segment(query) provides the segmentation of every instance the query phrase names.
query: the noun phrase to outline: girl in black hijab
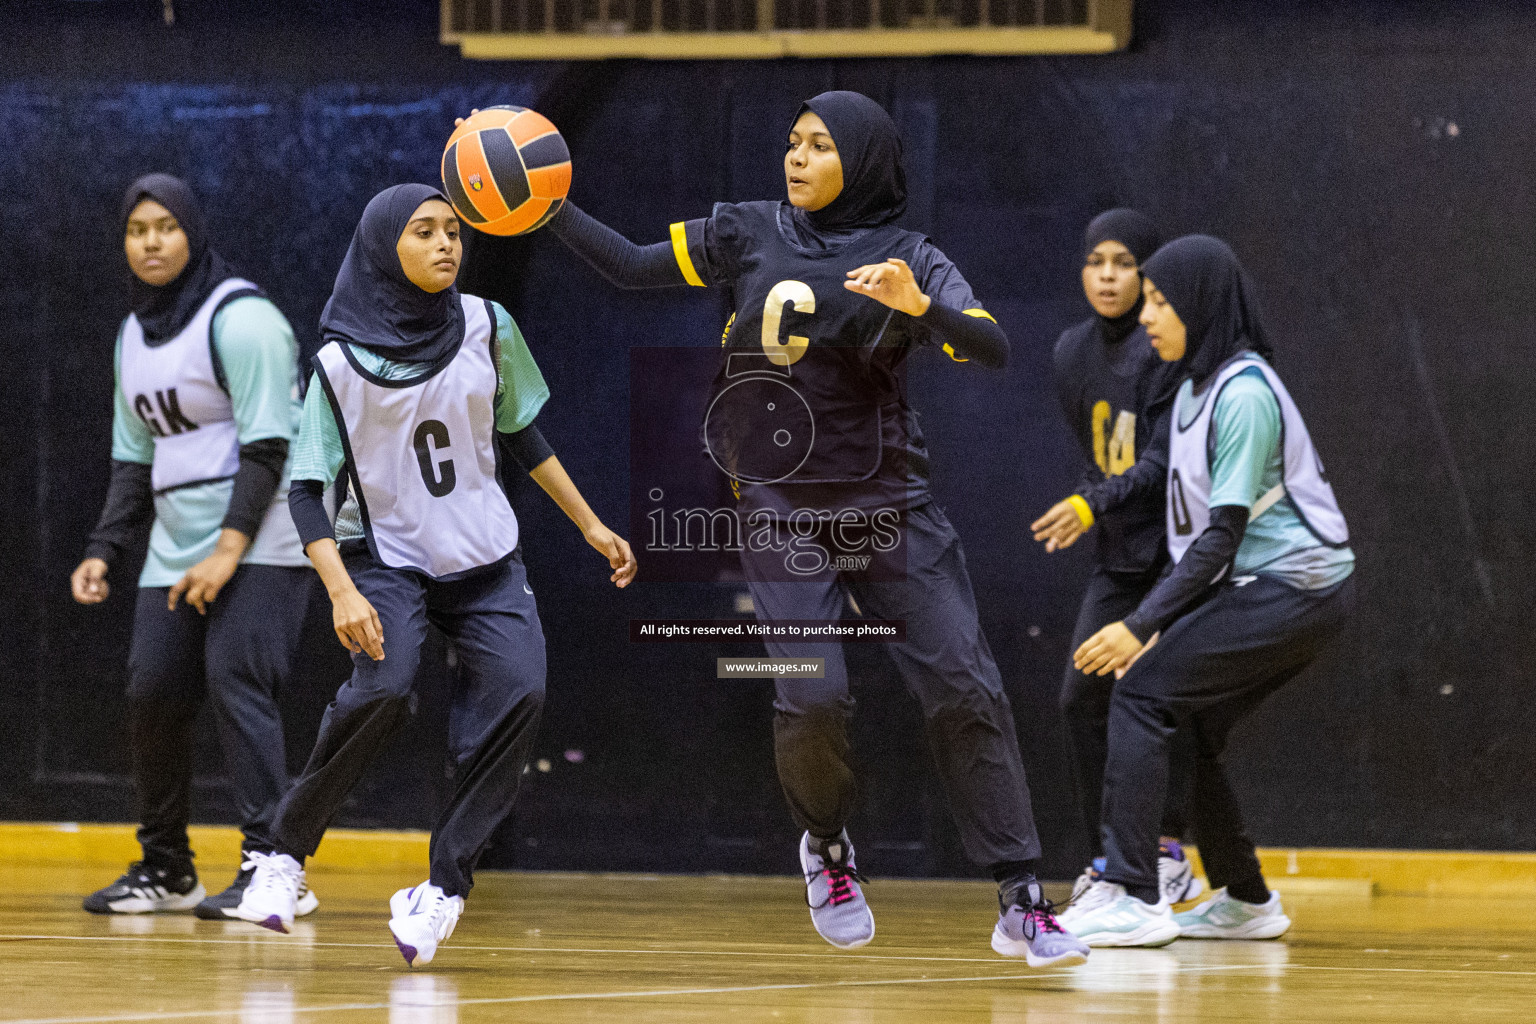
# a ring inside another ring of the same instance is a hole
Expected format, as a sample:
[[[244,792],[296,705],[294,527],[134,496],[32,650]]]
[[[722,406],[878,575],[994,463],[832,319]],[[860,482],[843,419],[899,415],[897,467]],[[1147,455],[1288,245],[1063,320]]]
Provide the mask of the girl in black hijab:
[[[396,247],[418,208],[430,199],[445,202],[440,192],[426,185],[411,183],[395,186],[380,193],[367,207],[342,263],[332,293],[323,310],[320,323],[323,343],[336,342],[361,346],[379,357],[400,362],[435,363],[457,350],[464,336],[465,318],[456,285],[428,293],[408,278]]]
[[[1342,627],[1353,602],[1353,565],[1346,525],[1297,406],[1268,362],[1269,345],[1250,281],[1227,244],[1207,236],[1185,236],[1160,249],[1144,266],[1146,304],[1140,318],[1161,358],[1179,366],[1186,377],[1170,410],[1166,518],[1172,570],[1125,619],[1108,624],[1078,648],[1074,662],[1083,673],[1119,674],[1110,705],[1104,808],[1106,868],[1070,915],[1073,926],[1091,944],[1158,945],[1176,936],[1249,939],[1279,937],[1291,923],[1265,882],[1220,760],[1227,733],[1269,694],[1305,669]],[[1191,911],[1173,915],[1159,890],[1155,859],[1158,818],[1164,806],[1170,736],[1187,727],[1196,742],[1191,824],[1210,883],[1222,893]]]
[[[1116,208],[1101,213],[1088,223],[1083,242],[1082,286],[1095,315],[1063,331],[1054,350],[1055,381],[1062,410],[1087,462],[1076,491],[1031,525],[1036,539],[1044,542],[1048,552],[1070,547],[1089,527],[1097,527],[1094,570],[1083,596],[1070,649],[1074,650],[1100,629],[1132,612],[1157,581],[1166,561],[1163,518],[1166,453],[1156,442],[1159,426],[1179,380],[1177,366],[1159,360],[1138,320],[1143,304],[1141,266],[1159,246],[1159,232],[1151,219],[1134,209]],[[1104,867],[1099,830],[1111,679],[1081,674],[1068,659],[1060,701],[1070,732],[1081,809],[1092,860],[1077,882],[1075,892],[1084,892]],[[1195,897],[1202,888],[1181,848],[1187,789],[1178,783],[1172,786],[1163,824],[1159,870],[1161,884],[1172,903]],[[1188,757],[1178,757],[1171,777],[1180,783],[1188,779]]]
[[[86,898],[85,909],[101,914],[193,909],[200,918],[224,919],[238,903],[254,867],[246,856],[236,880],[223,893],[203,899],[187,837],[195,718],[203,699],[209,697],[241,815],[245,854],[264,842],[272,811],[288,784],[281,721],[273,696],[287,678],[313,582],[278,494],[296,424],[297,349],[287,320],[253,283],[242,279],[208,242],[201,208],[185,182],[164,173],[136,179],[124,193],[119,222],[130,269],[130,313],[118,332],[111,478],[107,502],[71,584],[76,601],[92,605],[107,598],[109,568],[148,537],[148,551],[138,583],[128,687],[130,741],[139,799],[143,856],[121,879]],[[305,892],[300,912],[313,911],[316,898]]]
[[[134,181],[125,193],[118,220],[126,226],[135,208],[147,199],[158,203],[170,213],[186,237],[187,259],[184,269],[168,284],[153,284],[136,274],[130,275],[130,306],[149,341],[154,342],[169,339],[182,329],[219,284],[238,275],[223,257],[208,244],[201,209],[190,189],[182,180],[168,174],[152,173]]]
[[[542,712],[546,670],[543,630],[522,558],[518,523],[497,474],[497,447],[523,466],[609,562],[615,585],[626,587],[637,570],[629,545],[599,522],[533,423],[550,393],[515,322],[504,308],[455,288],[461,254],[458,219],[441,193],[425,185],[404,183],[375,195],[363,213],[320,321],[324,339],[303,411],[289,503],[305,549],[330,594],[335,635],[353,654],[354,672],[327,711],[308,765],[274,815],[268,846],[252,855],[259,866],[236,916],[284,933],[290,929],[305,876],[303,867],[354,784],[412,707],[420,654],[429,621],[450,638],[461,664],[449,716],[455,787],[432,832],[430,879],[391,898],[390,932],[409,965],[425,965],[455,929],[480,853],[514,803]],[[343,473],[347,495],[333,525],[320,496]]]
[[[787,200],[715,205],[710,216],[672,224],[670,241],[637,247],[568,202],[549,224],[559,238],[619,287],[712,286],[727,288],[735,306],[703,431],[708,453],[729,478],[742,520],[769,543],[743,546],[741,560],[760,619],[839,619],[851,595],[866,616],[906,621],[906,640],[890,646],[902,679],[924,708],[929,738],[969,856],[991,869],[999,884],[1001,911],[993,948],[1041,966],[1082,962],[1087,949],[1058,927],[1032,872],[1040,851],[1009,703],[978,620],[958,537],[929,493],[927,449],[901,387],[901,367],[912,350],[931,345],[955,360],[1000,368],[1007,357],[1007,340],[952,262],[924,237],[896,226],[907,202],[900,138],[887,112],[865,95],[836,90],[806,100],[789,129],[784,160]],[[805,831],[799,849],[814,926],[832,944],[848,949],[869,942],[875,932],[845,828],[855,801],[845,724],[853,706],[841,646],[769,641],[772,656],[823,658],[824,679],[778,679],[774,733],[779,776],[793,816]],[[844,523],[810,537],[789,536],[792,516]],[[865,541],[887,523],[895,542],[871,557]],[[842,570],[834,560],[861,548],[867,570]],[[811,547],[827,556],[808,567],[794,558]],[[774,419],[803,408],[805,417]]]

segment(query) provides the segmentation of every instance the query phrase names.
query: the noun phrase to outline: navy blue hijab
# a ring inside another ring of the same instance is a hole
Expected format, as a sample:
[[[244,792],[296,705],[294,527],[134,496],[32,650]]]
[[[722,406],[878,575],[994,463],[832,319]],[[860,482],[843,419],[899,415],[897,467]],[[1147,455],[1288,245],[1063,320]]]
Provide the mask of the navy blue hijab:
[[[1157,250],[1161,240],[1160,232],[1152,220],[1137,210],[1122,207],[1108,210],[1093,218],[1085,229],[1083,252],[1084,259],[1103,241],[1115,241],[1124,246],[1136,260],[1139,268]],[[1106,342],[1113,344],[1123,340],[1135,330],[1144,301],[1138,282],[1138,294],[1133,307],[1119,317],[1109,318],[1096,314],[1099,328]]]
[[[1272,351],[1259,310],[1255,288],[1230,247],[1225,242],[1207,235],[1187,235],[1168,243],[1147,260],[1141,272],[1173,307],[1188,332],[1182,366],[1199,391],[1223,364],[1243,350],[1252,350],[1269,359]]]
[[[158,203],[173,215],[188,239],[189,257],[186,266],[174,280],[162,286],[152,286],[130,273],[130,306],[149,343],[169,340],[184,329],[217,286],[238,273],[208,244],[201,208],[190,188],[184,181],[169,174],[153,173],[138,178],[125,190],[120,215],[120,226],[125,233],[129,217],[140,202],[149,199]]]
[[[407,279],[395,247],[418,206],[429,199],[447,200],[438,190],[428,185],[409,183],[386,188],[369,202],[357,227],[321,317],[322,344],[335,340],[357,345],[390,360],[409,362],[434,362],[452,355],[463,341],[465,321],[456,285],[437,293],[428,293]]]
[[[808,110],[820,117],[834,140],[843,169],[843,189],[829,205],[812,213],[796,209],[796,221],[802,220],[818,231],[844,232],[856,229],[875,227],[894,221],[905,212],[907,191],[899,133],[888,113],[873,99],[853,91],[827,91],[806,101],[796,113],[796,120]]]

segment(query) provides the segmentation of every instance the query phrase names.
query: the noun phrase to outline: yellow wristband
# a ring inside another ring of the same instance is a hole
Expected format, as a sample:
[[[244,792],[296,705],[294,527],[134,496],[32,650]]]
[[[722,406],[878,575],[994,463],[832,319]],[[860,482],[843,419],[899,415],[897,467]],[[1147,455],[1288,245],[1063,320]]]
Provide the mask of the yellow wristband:
[[[1073,507],[1085,529],[1091,527],[1094,522],[1094,515],[1086,500],[1074,493],[1065,500]]]

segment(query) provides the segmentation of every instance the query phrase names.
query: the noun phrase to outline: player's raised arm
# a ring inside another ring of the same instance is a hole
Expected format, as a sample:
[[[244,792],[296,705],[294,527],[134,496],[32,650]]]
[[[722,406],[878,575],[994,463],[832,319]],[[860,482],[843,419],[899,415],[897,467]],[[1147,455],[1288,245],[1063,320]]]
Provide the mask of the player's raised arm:
[[[685,243],[679,248],[683,224],[673,225],[673,240],[644,245],[636,244],[584,212],[567,198],[546,224],[552,233],[616,287],[628,289],[642,289],[702,284],[689,263]],[[468,118],[455,119],[456,134],[463,130]],[[468,198],[467,194],[455,199],[455,203]],[[471,110],[470,119],[481,111]]]
[[[685,286],[691,284],[680,264],[677,246],[669,241],[640,246],[588,215],[568,200],[548,225],[551,232],[612,284],[625,289],[642,289]]]

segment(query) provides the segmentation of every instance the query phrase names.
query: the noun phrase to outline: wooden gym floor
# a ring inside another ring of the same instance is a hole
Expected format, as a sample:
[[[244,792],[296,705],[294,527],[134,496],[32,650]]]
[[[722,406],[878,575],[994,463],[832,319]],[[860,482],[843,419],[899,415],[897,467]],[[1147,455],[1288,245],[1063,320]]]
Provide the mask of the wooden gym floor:
[[[1303,887],[1285,898],[1296,925],[1285,941],[1221,943],[1182,940],[1160,950],[1096,950],[1086,967],[1038,972],[990,952],[994,889],[987,883],[876,881],[868,888],[879,926],[875,943],[853,952],[834,951],[814,935],[795,879],[483,873],[455,934],[428,969],[408,970],[386,931],[387,899],[396,888],[420,881],[420,870],[404,867],[310,873],[322,908],[285,937],[240,922],[198,922],[190,916],[93,917],[79,910],[80,895],[115,878],[115,870],[94,865],[24,864],[0,863],[0,1022],[228,1021],[249,1024],[308,1022],[427,1024],[588,1021],[819,1024],[1150,1022],[1428,1022],[1536,1020],[1536,892],[1525,899],[1371,895]],[[226,884],[228,871],[208,869],[210,887]]]

